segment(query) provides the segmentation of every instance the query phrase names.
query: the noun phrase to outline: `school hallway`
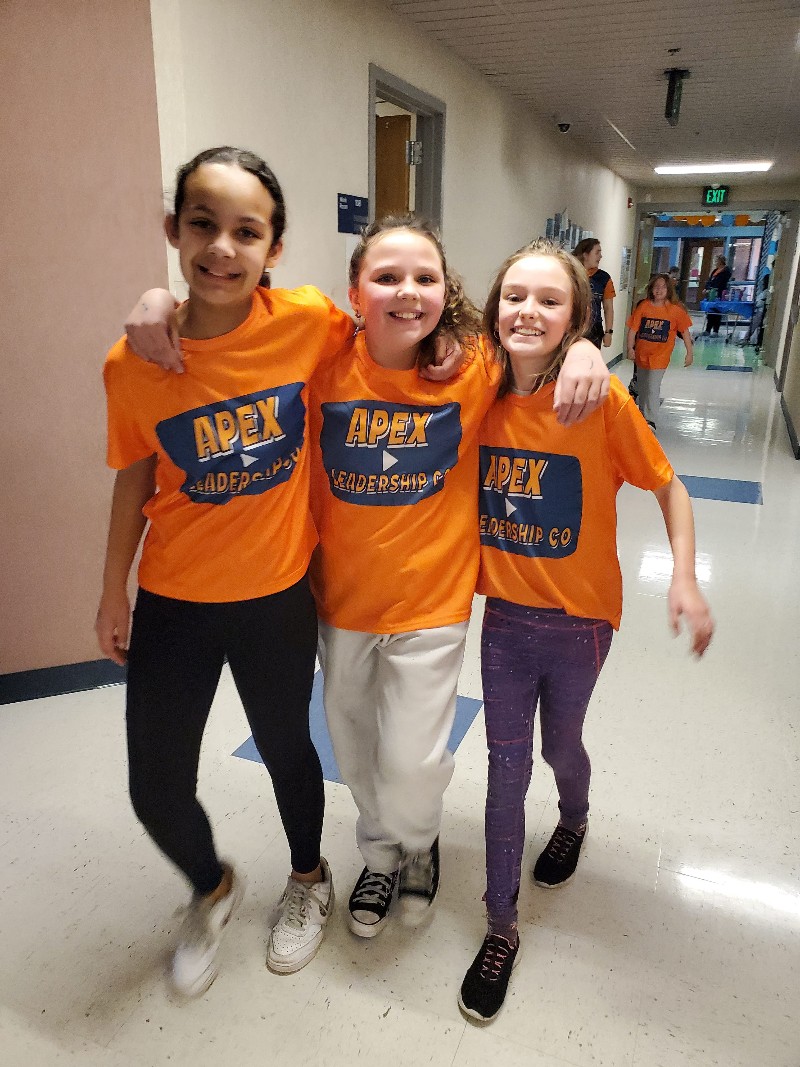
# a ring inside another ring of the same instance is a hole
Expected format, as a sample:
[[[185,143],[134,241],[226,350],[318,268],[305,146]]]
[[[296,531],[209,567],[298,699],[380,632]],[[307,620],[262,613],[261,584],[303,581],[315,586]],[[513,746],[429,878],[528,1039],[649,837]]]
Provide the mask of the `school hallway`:
[[[473,1027],[459,1014],[455,994],[483,936],[483,806],[486,775],[478,655],[481,604],[476,602],[460,693],[456,774],[447,793],[442,842],[442,888],[431,922],[414,930],[398,915],[374,941],[355,939],[343,921],[347,898],[361,866],[353,838],[354,807],[329,754],[317,691],[312,718],[328,781],[324,848],[339,897],[326,940],[312,963],[294,976],[278,977],[265,970],[266,915],[285,885],[288,853],[266,774],[250,757],[249,732],[228,674],[223,679],[204,743],[200,792],[216,828],[221,854],[234,858],[247,878],[247,894],[223,945],[221,975],[204,998],[180,1005],[168,996],[161,974],[187,891],[136,824],[126,797],[122,686],[6,705],[0,715],[0,744],[6,756],[0,787],[0,838],[3,848],[0,1048],[8,1067],[198,1065],[398,1064],[473,1067],[491,1062],[508,1067],[711,1067],[795,1067],[800,1060],[796,992],[800,978],[800,901],[796,845],[798,741],[795,723],[800,611],[794,578],[800,487],[771,374],[733,348],[729,372],[709,370],[710,357],[683,371],[680,352],[665,377],[660,440],[694,495],[700,577],[719,627],[706,660],[696,663],[667,630],[668,547],[656,501],[626,485],[620,495],[620,551],[625,582],[625,616],[589,711],[586,735],[594,769],[589,837],[574,881],[557,891],[538,889],[529,878],[530,866],[556,824],[556,800],[551,773],[537,756],[528,803],[526,870],[520,895],[522,953],[502,1015],[489,1027]],[[620,362],[615,369],[626,381],[632,365]]]

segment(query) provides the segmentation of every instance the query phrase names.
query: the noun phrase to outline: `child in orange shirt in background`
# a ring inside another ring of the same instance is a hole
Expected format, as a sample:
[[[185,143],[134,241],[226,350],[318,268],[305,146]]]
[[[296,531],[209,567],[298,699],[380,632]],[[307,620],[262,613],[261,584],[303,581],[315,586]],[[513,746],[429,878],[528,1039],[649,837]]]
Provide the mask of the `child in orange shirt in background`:
[[[242,895],[241,877],[217,856],[209,821],[195,794],[202,734],[226,657],[259,751],[270,772],[294,867],[279,906],[280,916],[269,937],[267,965],[279,974],[296,971],[317,952],[333,901],[332,879],[320,852],[324,799],[321,767],[309,733],[308,708],[315,666],[317,619],[306,572],[317,537],[308,502],[309,471],[306,420],[308,382],[323,356],[342,347],[352,335],[352,321],[315,289],[280,292],[257,288],[263,271],[279,259],[286,212],[282,192],[267,164],[251,153],[226,147],[203,152],[179,170],[174,212],[166,221],[167,238],[178,249],[190,296],[178,313],[186,364],[180,378],[138,359],[121,339],[109,353],[104,372],[108,402],[108,462],[117,469],[103,587],[96,628],[103,653],[128,667],[126,714],[131,798],[135,812],[157,846],[185,875],[195,890],[171,965],[171,984],[186,997],[200,995],[215,980],[220,937]],[[131,632],[127,579],[147,518],[150,523],[141,558],[138,593]]]
[[[673,281],[668,274],[656,274],[648,284],[645,297],[634,309],[628,321],[628,333],[627,354],[636,363],[637,389],[637,403],[649,426],[655,431],[660,404],[661,384],[678,336],[682,338],[686,347],[685,367],[693,363],[693,345],[690,331],[691,317],[677,298]]]
[[[489,762],[486,820],[488,933],[462,984],[458,1000],[465,1014],[486,1023],[500,1011],[518,952],[517,907],[525,833],[525,796],[531,778],[534,716],[540,706],[543,757],[554,770],[559,797],[560,822],[532,871],[536,884],[550,888],[565,884],[574,874],[587,827],[590,763],[581,738],[587,706],[621,616],[622,590],[616,547],[616,494],[624,481],[652,491],[661,506],[674,558],[674,573],[668,597],[669,622],[676,633],[683,615],[690,631],[693,653],[703,655],[714,627],[696,580],[693,518],[689,496],[619,380],[612,378],[608,403],[567,432],[551,416],[553,384],[567,346],[585,327],[591,296],[585,273],[575,259],[547,242],[536,242],[507,259],[492,287],[484,314],[485,332],[493,337],[503,375],[499,399],[486,417],[480,436],[480,513],[481,567],[477,590],[487,596],[482,638],[482,669]]]

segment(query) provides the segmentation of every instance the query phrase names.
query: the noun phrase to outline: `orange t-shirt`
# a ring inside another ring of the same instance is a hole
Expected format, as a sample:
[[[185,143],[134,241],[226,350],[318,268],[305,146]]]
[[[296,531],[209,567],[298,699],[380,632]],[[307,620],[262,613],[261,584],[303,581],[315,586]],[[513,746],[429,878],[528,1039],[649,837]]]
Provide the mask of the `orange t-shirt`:
[[[688,330],[692,324],[691,316],[682,305],[667,302],[660,307],[645,298],[633,311],[627,322],[628,327],[637,332],[635,344],[635,361],[638,366],[648,369],[666,369],[676,342],[677,334]]]
[[[178,376],[136,358],[123,337],[110,351],[104,369],[108,414],[108,464],[120,470],[155,453],[157,491],[143,510],[150,521],[139,568],[139,584],[150,592],[177,599],[201,602],[228,602],[260,597],[286,589],[304,575],[317,538],[309,508],[309,467],[306,418],[308,383],[321,360],[340,351],[352,334],[352,321],[316,289],[307,286],[293,291],[256,289],[249,318],[231,333],[207,340],[182,340],[186,371]]]
[[[313,380],[311,397],[312,469],[312,507],[321,542],[312,562],[311,575],[321,619],[339,628],[371,633],[399,633],[448,625],[468,619],[478,571],[477,500],[477,452],[479,424],[496,394],[499,370],[490,347],[481,341],[470,347],[460,372],[448,382],[434,383],[420,378],[416,370],[388,370],[375,363],[368,354],[362,333],[355,339],[353,360],[325,366]]]
[[[609,277],[603,290],[602,299],[613,299],[616,295],[616,291],[612,279]],[[590,279],[596,274],[599,268],[592,268],[587,270],[587,274]]]
[[[526,398],[509,394],[490,409],[480,434],[480,520],[481,566],[477,592],[526,606],[564,609],[569,615],[607,620],[618,629],[622,611],[622,582],[616,546],[616,494],[624,481],[650,491],[669,483],[675,474],[659,444],[619,379],[612,376],[608,401],[580,424],[568,429],[558,424],[552,411],[553,384]]]

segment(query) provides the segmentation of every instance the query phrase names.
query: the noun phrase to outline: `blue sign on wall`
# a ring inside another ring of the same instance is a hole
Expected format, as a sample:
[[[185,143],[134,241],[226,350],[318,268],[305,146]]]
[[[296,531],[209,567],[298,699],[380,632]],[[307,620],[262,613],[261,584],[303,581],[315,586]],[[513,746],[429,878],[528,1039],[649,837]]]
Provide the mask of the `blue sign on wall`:
[[[337,195],[338,213],[338,233],[345,233],[360,234],[361,230],[369,224],[369,205],[368,198],[355,196],[351,194],[341,194]]]

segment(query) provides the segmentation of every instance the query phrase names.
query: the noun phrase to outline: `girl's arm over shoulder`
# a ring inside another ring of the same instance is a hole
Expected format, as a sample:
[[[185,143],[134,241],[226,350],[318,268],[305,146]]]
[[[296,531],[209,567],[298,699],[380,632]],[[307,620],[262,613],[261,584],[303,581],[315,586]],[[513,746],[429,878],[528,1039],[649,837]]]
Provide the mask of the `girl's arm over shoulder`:
[[[695,573],[695,541],[693,512],[688,492],[678,477],[674,476],[669,483],[654,492],[662,511],[674,561],[673,576],[668,596],[668,609],[670,626],[676,636],[681,630],[680,620],[683,615],[691,636],[691,651],[699,657],[706,651],[712,638],[715,627],[708,605],[697,584]]]
[[[103,654],[121,666],[125,664],[130,630],[130,604],[127,591],[127,580],[146,522],[142,509],[155,492],[155,475],[156,457],[152,455],[136,462],[117,473],[114,487],[103,581],[103,590],[95,624],[96,635]]]
[[[568,350],[556,382],[553,405],[559,423],[569,426],[581,421],[604,403],[608,396],[610,373],[600,352],[591,342],[584,338],[573,343]]]
[[[456,376],[464,363],[466,354],[457,337],[448,331],[442,331],[436,339],[436,345],[434,359],[432,363],[421,368],[419,374],[421,378],[438,382],[447,381]]]
[[[128,343],[137,356],[149,362],[153,362],[167,370],[183,373],[183,362],[176,313],[178,301],[165,289],[151,289],[144,293],[127,317],[125,327]]]

